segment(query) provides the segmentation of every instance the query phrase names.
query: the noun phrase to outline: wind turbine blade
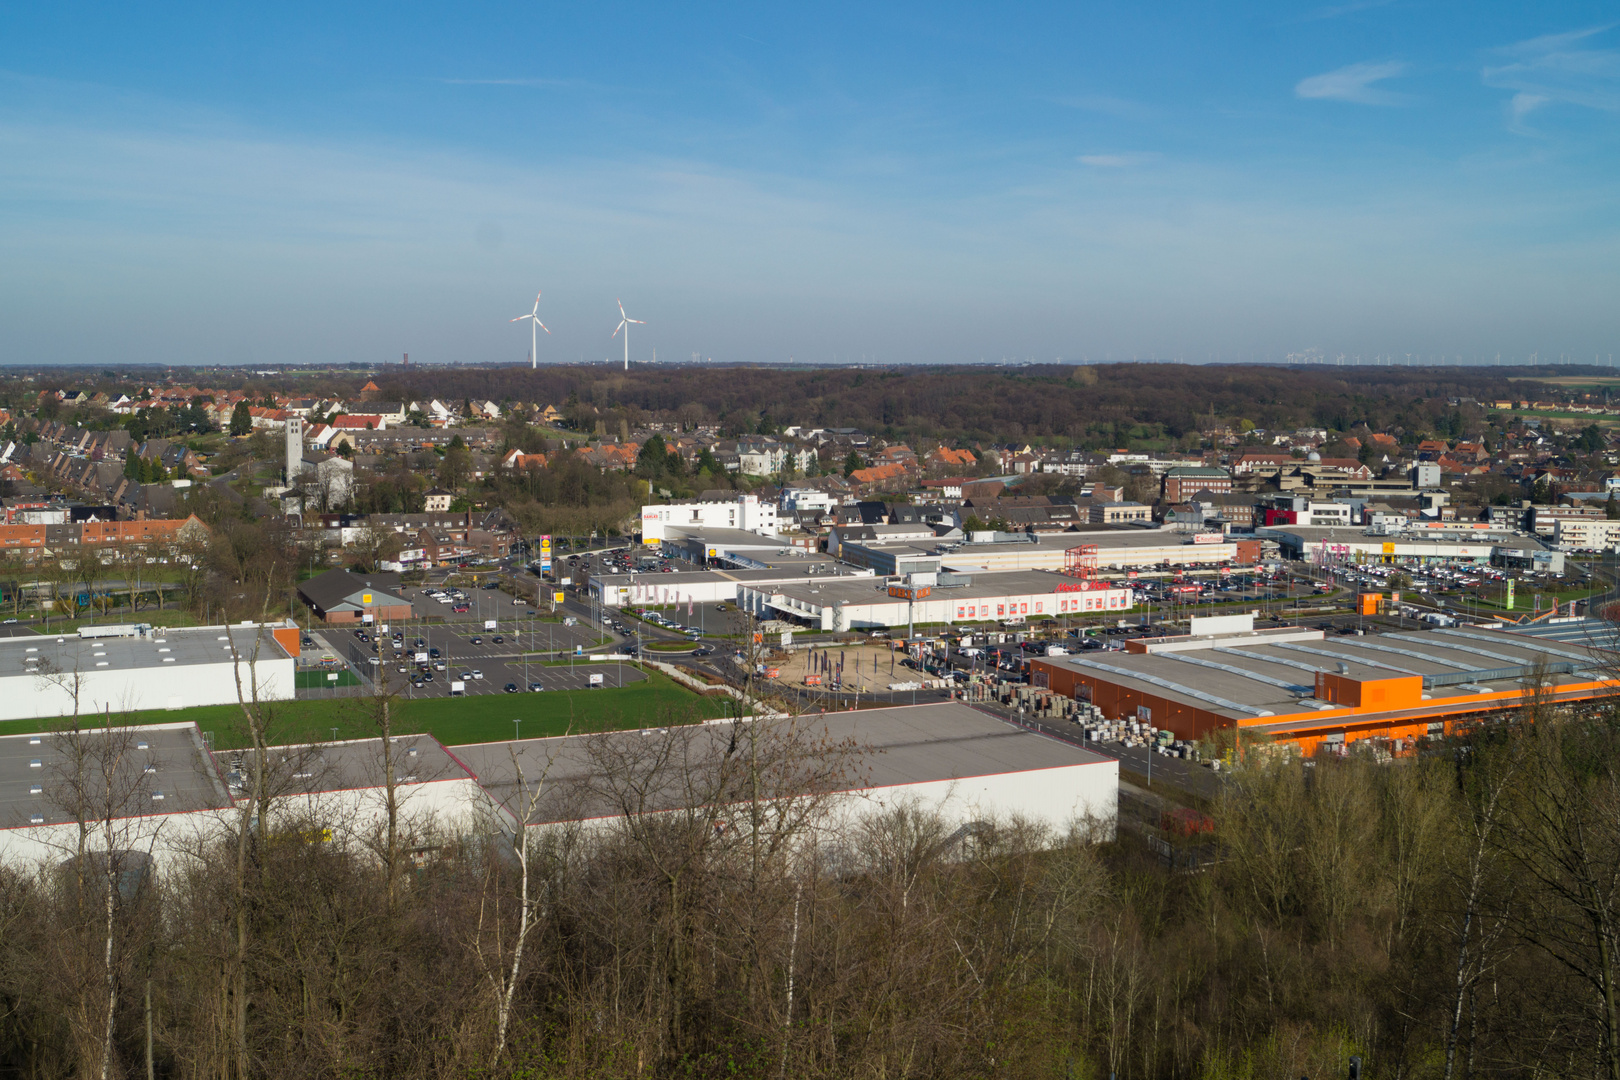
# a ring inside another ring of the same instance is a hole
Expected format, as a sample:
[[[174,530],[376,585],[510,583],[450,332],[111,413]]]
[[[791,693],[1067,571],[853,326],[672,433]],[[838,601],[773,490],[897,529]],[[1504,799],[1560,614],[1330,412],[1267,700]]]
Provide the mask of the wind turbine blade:
[[[616,301],[621,312],[621,318],[625,318],[625,314],[622,303],[622,298]]]
[[[533,317],[530,315],[523,315],[509,320],[509,322],[515,322],[524,320]]]
[[[611,337],[616,337],[619,330],[625,328],[625,321],[621,321],[621,322],[615,329]]]
[[[538,326],[549,334],[550,332],[548,328],[541,322],[536,317],[535,321]]]
[[[645,321],[641,320],[630,319],[626,319],[627,322],[632,323],[643,325],[646,325]]]

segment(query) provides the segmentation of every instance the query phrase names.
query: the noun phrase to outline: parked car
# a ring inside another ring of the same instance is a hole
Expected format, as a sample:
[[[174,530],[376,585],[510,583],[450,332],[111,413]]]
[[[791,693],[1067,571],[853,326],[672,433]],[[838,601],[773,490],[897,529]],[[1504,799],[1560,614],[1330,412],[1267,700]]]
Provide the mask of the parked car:
[[[531,692],[540,692],[544,690],[544,688],[542,684],[538,682],[530,682],[527,689]]]
[[[518,693],[520,688],[514,683],[506,683],[503,689],[507,693]]]

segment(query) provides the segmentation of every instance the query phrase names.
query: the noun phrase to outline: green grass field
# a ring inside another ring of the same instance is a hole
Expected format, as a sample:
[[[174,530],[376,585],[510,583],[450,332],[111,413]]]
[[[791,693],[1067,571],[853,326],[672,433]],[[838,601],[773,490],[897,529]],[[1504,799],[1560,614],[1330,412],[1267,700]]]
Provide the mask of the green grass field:
[[[658,671],[648,671],[646,680],[622,688],[396,701],[392,709],[396,733],[429,733],[447,745],[497,741],[513,738],[513,719],[520,719],[519,733],[523,738],[690,722],[726,715],[727,699],[702,697],[679,686]],[[272,742],[283,743],[332,739],[335,727],[339,739],[374,737],[371,700],[363,697],[274,703]],[[192,722],[211,735],[216,749],[233,749],[244,745],[241,709],[232,704],[171,711],[155,710],[113,718],[117,722],[138,724]],[[62,720],[19,720],[0,723],[0,734],[20,734],[49,730]]]
[[[329,671],[322,669],[311,669],[296,671],[295,676],[295,687],[299,690],[340,688],[360,685],[360,679],[350,670],[346,668],[339,671]],[[337,679],[329,679],[328,675],[336,675]]]

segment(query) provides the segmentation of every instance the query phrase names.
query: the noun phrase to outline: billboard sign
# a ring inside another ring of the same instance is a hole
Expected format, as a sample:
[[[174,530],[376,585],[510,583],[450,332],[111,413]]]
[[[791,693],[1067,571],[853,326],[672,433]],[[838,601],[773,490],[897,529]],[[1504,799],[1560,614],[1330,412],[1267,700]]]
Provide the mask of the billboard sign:
[[[932,590],[930,586],[922,585],[890,585],[887,593],[892,597],[910,600],[924,599],[930,595]]]
[[[593,673],[589,675],[589,685],[592,687],[605,686],[605,676],[601,673]]]
[[[552,535],[543,533],[540,537],[540,568],[542,572],[549,572],[552,568]]]

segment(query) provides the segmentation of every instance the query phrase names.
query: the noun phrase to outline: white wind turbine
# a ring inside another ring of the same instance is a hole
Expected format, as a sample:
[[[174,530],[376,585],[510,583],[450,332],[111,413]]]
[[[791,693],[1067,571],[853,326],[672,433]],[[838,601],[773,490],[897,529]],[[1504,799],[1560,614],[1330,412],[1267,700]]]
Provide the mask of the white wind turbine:
[[[622,300],[618,300],[618,304],[621,315],[621,322],[612,336],[616,337],[621,329],[625,334],[624,345],[625,349],[624,370],[628,371],[628,324],[646,325],[645,321],[632,319],[627,316],[622,305]]]
[[[531,313],[509,320],[509,322],[515,322],[527,320],[532,320],[531,331],[531,368],[537,368],[537,331],[533,328],[546,329],[549,336],[550,332],[538,318],[538,309],[541,293],[537,292],[534,308]]]

